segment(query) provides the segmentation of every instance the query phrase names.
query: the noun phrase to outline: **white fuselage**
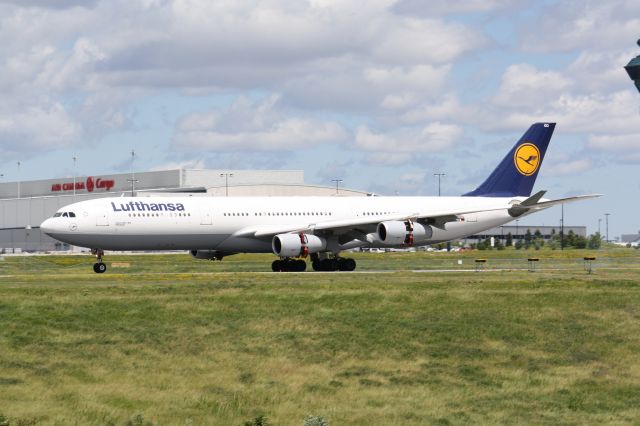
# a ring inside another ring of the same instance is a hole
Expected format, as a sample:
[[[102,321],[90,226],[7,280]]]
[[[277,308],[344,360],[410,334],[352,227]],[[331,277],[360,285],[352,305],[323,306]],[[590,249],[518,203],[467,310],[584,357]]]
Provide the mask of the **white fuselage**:
[[[214,250],[228,252],[272,252],[272,235],[256,236],[245,230],[301,228],[313,229],[315,224],[328,222],[371,221],[368,226],[360,226],[365,233],[372,231],[370,227],[391,217],[437,214],[448,211],[459,211],[458,220],[447,222],[442,228],[434,227],[432,236],[421,245],[461,238],[507,223],[514,219],[507,211],[512,202],[522,201],[523,197],[505,198],[483,197],[231,197],[181,197],[129,197],[105,198],[79,202],[60,209],[56,216],[48,219],[41,226],[43,232],[59,240],[73,245],[104,250]],[[372,240],[346,243],[342,237],[341,243],[333,243],[333,251],[360,246],[385,246]],[[339,234],[339,230],[329,230],[328,235]]]

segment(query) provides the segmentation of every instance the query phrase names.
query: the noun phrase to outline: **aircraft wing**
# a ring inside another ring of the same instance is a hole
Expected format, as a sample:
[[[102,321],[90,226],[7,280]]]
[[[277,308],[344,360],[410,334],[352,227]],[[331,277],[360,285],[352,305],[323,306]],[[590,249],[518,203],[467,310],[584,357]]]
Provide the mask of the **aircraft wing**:
[[[502,210],[509,207],[503,203],[499,203],[489,208],[469,210],[436,210],[428,212],[417,212],[409,214],[402,214],[386,215],[374,217],[365,217],[341,220],[328,220],[296,226],[269,226],[247,227],[233,234],[236,237],[246,237],[265,238],[284,233],[305,233],[326,232],[331,231],[337,234],[348,232],[354,230],[359,231],[374,232],[379,222],[390,221],[403,221],[410,220],[431,225],[442,229],[446,223],[459,220],[462,215],[488,211]]]

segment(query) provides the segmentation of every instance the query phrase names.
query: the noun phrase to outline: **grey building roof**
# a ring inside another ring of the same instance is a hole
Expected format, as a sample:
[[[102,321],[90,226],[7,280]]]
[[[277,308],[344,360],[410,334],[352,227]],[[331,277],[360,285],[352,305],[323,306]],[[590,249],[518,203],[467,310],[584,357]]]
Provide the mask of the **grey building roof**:
[[[625,243],[640,243],[640,233],[636,234],[622,234],[620,240],[620,242]]]

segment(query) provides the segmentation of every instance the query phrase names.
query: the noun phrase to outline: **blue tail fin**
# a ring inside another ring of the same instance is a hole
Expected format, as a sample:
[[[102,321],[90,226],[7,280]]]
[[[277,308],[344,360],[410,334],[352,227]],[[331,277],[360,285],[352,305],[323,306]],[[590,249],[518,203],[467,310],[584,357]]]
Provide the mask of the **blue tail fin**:
[[[495,197],[530,196],[534,184],[548,145],[555,127],[555,123],[534,123],[515,145],[486,180],[477,189],[462,195],[467,196],[490,196]]]

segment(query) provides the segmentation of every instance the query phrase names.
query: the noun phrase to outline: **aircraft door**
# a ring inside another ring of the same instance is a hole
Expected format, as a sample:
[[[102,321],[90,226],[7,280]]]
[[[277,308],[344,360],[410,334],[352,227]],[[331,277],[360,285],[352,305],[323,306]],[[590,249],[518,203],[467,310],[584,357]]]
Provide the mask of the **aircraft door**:
[[[201,207],[200,210],[201,221],[201,225],[212,225],[212,218],[211,211],[206,207]]]
[[[109,218],[108,213],[106,210],[102,210],[97,213],[96,220],[96,225],[99,226],[109,226]]]

